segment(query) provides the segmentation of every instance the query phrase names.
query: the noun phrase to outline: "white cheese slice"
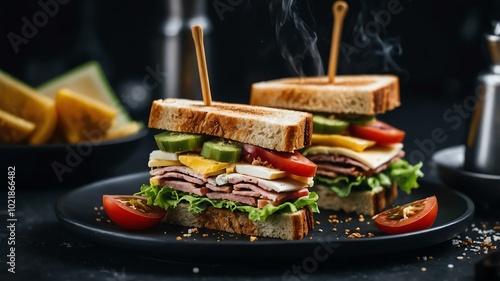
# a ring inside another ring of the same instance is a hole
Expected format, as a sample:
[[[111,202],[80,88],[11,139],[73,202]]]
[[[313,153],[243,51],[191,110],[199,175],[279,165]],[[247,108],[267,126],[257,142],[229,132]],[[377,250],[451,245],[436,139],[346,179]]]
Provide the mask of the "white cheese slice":
[[[261,186],[265,186],[277,192],[283,192],[294,191],[302,189],[307,187],[307,184],[301,182],[287,177],[288,178],[284,178],[276,180],[269,180],[257,178],[258,180],[257,185]],[[228,181],[233,178],[244,176],[246,176],[238,173],[233,173],[229,174],[221,174],[216,177],[216,181],[217,185],[222,185],[227,184]]]
[[[167,160],[177,161],[178,159],[178,155],[177,153],[173,153],[167,152],[160,150],[153,150],[150,154],[150,159]]]
[[[399,143],[389,146],[377,146],[371,147],[361,152],[357,152],[346,148],[340,147],[316,146],[307,148],[305,155],[328,154],[335,155],[340,155],[352,158],[368,166],[369,168],[374,169],[387,162],[394,157],[401,151],[403,147],[403,143]]]
[[[283,178],[287,176],[287,173],[281,170],[277,169],[270,168],[263,166],[254,165],[248,164],[238,164],[236,165],[235,166],[235,172],[243,174],[248,175],[265,179],[273,180],[274,179]]]

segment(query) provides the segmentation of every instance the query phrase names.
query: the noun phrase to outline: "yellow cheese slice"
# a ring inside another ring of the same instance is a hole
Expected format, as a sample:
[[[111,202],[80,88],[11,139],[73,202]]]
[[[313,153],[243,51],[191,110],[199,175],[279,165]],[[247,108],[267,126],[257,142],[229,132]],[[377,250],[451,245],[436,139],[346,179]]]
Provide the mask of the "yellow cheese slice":
[[[213,175],[219,174],[225,172],[225,169],[232,165],[230,163],[220,162],[210,159],[209,159],[197,154],[183,154],[178,157],[180,162],[185,165],[197,172],[208,176]]]
[[[312,145],[323,145],[328,146],[349,148],[349,149],[360,152],[366,149],[366,148],[374,146],[377,142],[373,141],[360,138],[335,134],[312,134]]]
[[[343,147],[315,146],[310,147],[304,152],[304,156],[320,154],[340,155],[352,158],[366,165],[370,168],[374,169],[387,162],[394,157],[401,151],[403,147],[403,143],[399,143],[388,146],[377,146],[371,147],[361,152],[354,151]]]

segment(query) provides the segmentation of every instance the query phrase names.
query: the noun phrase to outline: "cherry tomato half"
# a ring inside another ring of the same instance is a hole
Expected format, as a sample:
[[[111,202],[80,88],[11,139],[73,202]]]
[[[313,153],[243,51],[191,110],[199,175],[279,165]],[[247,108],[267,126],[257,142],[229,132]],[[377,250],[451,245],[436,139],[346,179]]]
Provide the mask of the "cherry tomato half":
[[[438,204],[436,196],[432,196],[427,198],[419,200],[384,211],[372,217],[373,220],[380,230],[387,234],[398,234],[411,232],[430,228],[435,221],[438,211]]]
[[[386,145],[394,143],[398,143],[402,142],[405,136],[405,132],[394,127],[384,122],[377,120],[373,121],[363,125],[355,124],[350,124],[350,134],[353,136],[365,139],[376,141],[380,145]]]
[[[248,144],[243,144],[243,155],[244,159],[250,163],[260,158],[261,162],[267,162],[275,168],[298,176],[307,177],[312,177],[316,174],[317,165],[302,155],[298,152],[290,153],[271,151],[260,147]]]
[[[146,197],[129,195],[103,195],[103,205],[104,209],[111,220],[122,228],[132,230],[140,230],[149,228],[159,223],[165,215],[165,210],[157,206],[150,206],[146,204],[147,200]]]

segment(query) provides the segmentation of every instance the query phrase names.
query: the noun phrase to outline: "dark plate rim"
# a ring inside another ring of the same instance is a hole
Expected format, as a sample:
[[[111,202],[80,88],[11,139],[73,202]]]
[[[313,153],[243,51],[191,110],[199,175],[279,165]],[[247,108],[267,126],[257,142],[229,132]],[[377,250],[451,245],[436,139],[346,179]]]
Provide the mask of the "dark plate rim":
[[[118,182],[129,182],[141,178],[148,179],[149,172],[141,172],[133,174],[107,179],[82,186],[67,193],[58,199],[54,207],[55,213],[60,222],[71,230],[95,242],[118,248],[127,249],[145,255],[157,258],[180,261],[186,261],[194,262],[198,258],[188,251],[193,247],[199,247],[200,251],[208,251],[218,258],[221,252],[238,250],[239,256],[225,256],[226,260],[243,259],[254,257],[261,251],[268,253],[266,259],[299,259],[311,254],[320,243],[336,243],[347,246],[338,248],[332,255],[337,257],[382,254],[413,250],[430,246],[450,240],[468,227],[473,218],[475,207],[471,199],[459,192],[440,184],[429,182],[425,184],[432,185],[449,196],[454,196],[462,203],[456,208],[464,211],[445,223],[417,232],[387,236],[380,236],[368,238],[344,239],[339,240],[328,237],[315,236],[317,229],[316,227],[311,236],[316,239],[309,240],[306,236],[303,240],[289,241],[276,239],[258,240],[257,243],[246,240],[216,242],[212,240],[199,239],[172,242],[159,240],[158,236],[151,236],[147,234],[117,230],[110,230],[92,225],[94,217],[84,221],[76,219],[67,213],[65,205],[76,197],[97,190],[103,193],[109,185]],[[162,255],[165,251],[170,252],[168,256]],[[294,251],[286,249],[293,245]],[[420,241],[420,243],[411,243],[411,241]],[[286,257],[282,251],[288,252]]]
[[[0,144],[0,149],[14,150],[18,151],[19,150],[34,150],[32,149],[46,150],[62,148],[69,146],[74,147],[82,144],[80,143],[71,144],[69,143],[59,143],[55,144],[30,145],[24,144]],[[109,145],[120,144],[141,139],[147,135],[150,129],[143,127],[135,134],[119,138],[109,140],[101,141],[97,141],[91,145],[98,146],[105,146]]]

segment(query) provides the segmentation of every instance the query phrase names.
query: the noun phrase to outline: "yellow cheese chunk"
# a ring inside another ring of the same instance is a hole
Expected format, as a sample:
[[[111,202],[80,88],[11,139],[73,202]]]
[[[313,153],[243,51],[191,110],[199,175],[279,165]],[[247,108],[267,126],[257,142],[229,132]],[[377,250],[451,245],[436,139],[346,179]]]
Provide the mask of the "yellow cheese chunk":
[[[349,136],[340,135],[332,134],[313,134],[312,139],[312,145],[320,145],[338,147],[342,147],[350,149],[357,152],[360,152],[366,149],[366,148],[374,146],[376,143],[375,141],[367,140],[355,137]]]
[[[64,135],[69,143],[75,143],[86,140],[93,141],[103,141],[106,133],[111,126],[113,121],[117,114],[117,110],[113,107],[83,95],[66,88],[63,88],[56,93],[56,107],[61,127]]]
[[[197,154],[184,154],[179,156],[179,161],[183,164],[194,170],[194,171],[208,176],[220,174],[225,172],[225,169],[232,165],[230,163],[220,162],[210,159],[209,159]]]
[[[0,143],[18,143],[27,139],[29,135],[33,132],[35,128],[35,124],[24,119],[20,118],[5,111],[0,110]]]
[[[150,184],[153,185],[158,185],[159,179],[158,177],[153,177],[151,178],[150,179]]]
[[[42,95],[30,87],[6,73],[0,71],[0,109],[10,114],[26,120],[36,126],[29,135],[27,140],[29,144],[37,145],[46,143],[53,134],[56,127],[57,120],[57,116],[55,104],[53,100]]]

